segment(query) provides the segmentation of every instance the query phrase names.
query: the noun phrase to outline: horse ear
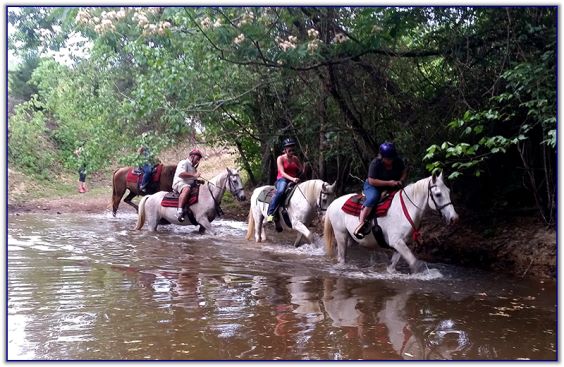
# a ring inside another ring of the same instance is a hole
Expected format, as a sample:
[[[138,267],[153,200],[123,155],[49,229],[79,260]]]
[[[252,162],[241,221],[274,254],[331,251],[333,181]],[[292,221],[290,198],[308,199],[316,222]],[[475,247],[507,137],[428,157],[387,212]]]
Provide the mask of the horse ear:
[[[437,179],[436,172],[433,172],[432,176],[432,180],[433,184],[436,182],[436,177]]]
[[[230,174],[231,176],[232,172],[228,167],[227,167],[226,167],[228,174]]]
[[[441,171],[439,177],[440,180],[444,182],[443,173],[443,171]]]
[[[335,192],[336,185],[337,181],[335,179],[335,182],[328,187],[327,190],[332,193]]]

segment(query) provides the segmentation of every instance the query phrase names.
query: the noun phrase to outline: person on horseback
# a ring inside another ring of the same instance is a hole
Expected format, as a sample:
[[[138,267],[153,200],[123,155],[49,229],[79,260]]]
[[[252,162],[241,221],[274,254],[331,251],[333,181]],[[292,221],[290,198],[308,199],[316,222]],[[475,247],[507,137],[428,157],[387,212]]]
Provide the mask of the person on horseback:
[[[368,177],[364,183],[363,190],[366,197],[359,216],[359,224],[353,233],[357,238],[361,239],[368,234],[371,228],[368,224],[369,222],[368,217],[372,210],[378,203],[381,197],[382,191],[389,190],[398,189],[402,187],[407,176],[407,170],[404,162],[398,155],[394,144],[390,142],[383,142],[379,148],[379,156],[372,160],[369,167]],[[376,232],[380,233],[380,229],[377,223],[377,219],[374,217],[374,224]]]
[[[191,187],[195,184],[196,179],[200,177],[200,173],[196,171],[203,153],[197,148],[193,148],[190,152],[187,159],[179,161],[175,172],[172,187],[175,192],[180,194],[177,211],[177,218],[179,222],[184,222],[184,208],[187,203],[188,198]]]
[[[147,187],[151,181],[152,176],[152,172],[157,162],[153,156],[151,152],[147,146],[143,145],[138,149],[138,153],[141,161],[140,169],[144,172],[143,173],[142,181],[139,188],[141,192],[145,194],[147,191]]]
[[[297,183],[299,182],[299,176],[303,169],[303,166],[300,160],[295,154],[296,139],[290,138],[286,138],[282,144],[284,153],[277,158],[277,165],[278,171],[277,178],[274,185],[276,189],[276,192],[272,198],[268,208],[266,221],[271,224],[274,220],[274,212],[278,209],[279,203],[282,198],[287,186],[290,182]]]

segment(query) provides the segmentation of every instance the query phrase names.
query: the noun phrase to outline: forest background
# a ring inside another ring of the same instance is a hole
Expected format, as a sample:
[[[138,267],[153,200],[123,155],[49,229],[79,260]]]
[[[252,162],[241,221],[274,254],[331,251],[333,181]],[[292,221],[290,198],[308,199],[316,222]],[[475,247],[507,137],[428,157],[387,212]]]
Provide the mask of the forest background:
[[[557,91],[556,64],[557,7],[307,7],[8,7],[8,21],[12,28],[7,47],[21,61],[9,68],[8,99],[8,169],[43,183],[65,173],[75,175],[79,162],[73,153],[80,145],[90,174],[110,172],[120,165],[137,165],[136,149],[145,143],[157,154],[173,147],[190,143],[234,148],[249,188],[274,181],[281,140],[287,137],[297,138],[301,157],[308,165],[305,177],[337,181],[340,194],[358,190],[381,141],[394,141],[409,165],[411,182],[443,169],[457,205],[484,223],[497,223],[497,218],[520,217],[540,228],[553,229],[556,224],[556,175],[557,171],[556,102]]]

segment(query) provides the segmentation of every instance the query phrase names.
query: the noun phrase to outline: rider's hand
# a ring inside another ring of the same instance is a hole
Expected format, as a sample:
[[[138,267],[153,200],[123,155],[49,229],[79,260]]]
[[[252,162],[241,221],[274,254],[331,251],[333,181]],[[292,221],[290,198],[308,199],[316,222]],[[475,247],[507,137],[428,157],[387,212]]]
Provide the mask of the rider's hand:
[[[298,179],[297,177],[293,179],[294,184],[295,183],[298,183],[299,181],[299,177]]]

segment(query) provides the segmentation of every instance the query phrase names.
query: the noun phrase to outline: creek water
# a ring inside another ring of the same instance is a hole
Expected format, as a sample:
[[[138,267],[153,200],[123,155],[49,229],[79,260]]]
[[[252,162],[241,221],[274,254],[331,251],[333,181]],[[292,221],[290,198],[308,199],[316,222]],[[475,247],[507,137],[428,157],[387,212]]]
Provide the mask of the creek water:
[[[245,239],[246,222],[216,220],[212,224],[219,234],[215,236],[198,234],[194,226],[160,226],[157,233],[133,230],[136,216],[132,214],[109,215],[31,214],[8,214],[7,276],[7,360],[430,360],[557,360],[557,292],[555,283],[511,278],[498,274],[440,264],[428,264],[429,270],[411,276],[405,263],[398,274],[386,274],[385,267],[389,252],[373,252],[353,247],[349,264],[340,268],[325,256],[321,238],[315,244],[293,248],[294,233],[276,233],[269,228],[267,242],[259,245]]]

